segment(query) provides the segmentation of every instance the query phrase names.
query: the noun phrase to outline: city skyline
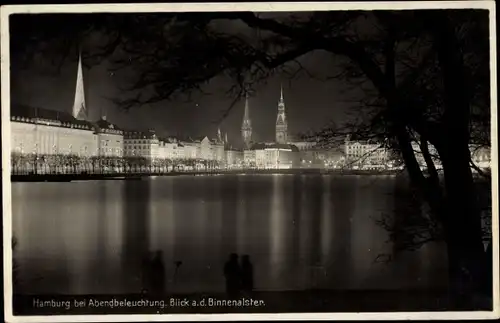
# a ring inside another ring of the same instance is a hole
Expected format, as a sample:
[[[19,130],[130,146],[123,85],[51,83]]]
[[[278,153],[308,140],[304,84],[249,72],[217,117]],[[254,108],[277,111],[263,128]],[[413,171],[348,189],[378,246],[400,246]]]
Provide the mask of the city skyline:
[[[194,91],[189,102],[183,97],[168,101],[132,108],[127,111],[118,107],[110,100],[121,96],[120,88],[127,75],[107,71],[108,63],[105,61],[99,65],[82,69],[85,81],[86,102],[91,120],[97,120],[104,112],[110,120],[125,127],[156,128],[161,135],[173,135],[184,133],[194,136],[201,136],[205,133],[215,133],[219,127],[226,130],[230,138],[237,138],[241,136],[241,121],[243,117],[244,95],[230,111],[228,115],[224,116],[238,95],[224,93],[233,85],[226,79],[217,76],[202,88],[208,95]],[[255,141],[269,141],[275,138],[274,129],[277,105],[281,85],[286,94],[287,102],[287,114],[290,120],[288,128],[291,134],[298,134],[323,127],[330,121],[342,122],[346,117],[345,112],[352,106],[356,106],[354,97],[358,95],[357,90],[335,80],[321,81],[310,79],[304,72],[293,78],[282,73],[271,77],[264,83],[255,85],[250,97]],[[72,108],[74,97],[74,82],[80,55],[75,51],[60,68],[60,72],[49,74],[44,71],[44,67],[30,67],[20,70],[13,61],[11,92],[11,103],[67,112]],[[323,52],[313,52],[300,58],[300,63],[311,73],[315,73],[319,78],[323,77],[321,65],[336,65]],[[84,66],[85,66],[85,47],[82,46]],[[16,29],[10,31],[15,38]],[[311,109],[316,113],[310,113]]]
[[[209,105],[218,106],[221,102],[229,107],[233,99],[229,99],[215,103],[211,102],[210,96],[200,96],[200,100],[187,103],[180,102],[177,107],[163,109],[159,108],[133,108],[130,112],[114,107],[106,100],[95,97],[94,90],[91,80],[86,79],[85,86],[88,113],[91,120],[97,120],[103,115],[117,124],[121,124],[126,128],[138,128],[143,129],[154,128],[165,136],[174,136],[178,134],[186,134],[195,137],[203,136],[206,132],[214,133],[219,128],[224,129],[233,140],[241,137],[241,123],[244,113],[245,100],[243,96],[228,115],[219,125],[215,121],[221,118],[226,109],[222,110],[211,110],[208,114],[214,118],[201,118],[206,114],[201,110],[206,108],[206,101]],[[258,141],[271,141],[275,139],[275,130],[274,130],[280,87],[283,83],[278,77],[272,86],[265,86],[249,98],[252,113],[253,127],[253,136]],[[57,85],[61,82],[61,77],[48,77],[42,81],[37,81],[38,89],[27,90],[27,95],[12,96],[13,109],[17,105],[26,105],[35,108],[42,108],[69,113],[73,107],[74,95],[74,83],[77,66],[73,66],[73,73],[66,72],[67,86],[61,86],[67,90],[58,94],[58,99],[53,100],[58,104],[51,105],[47,103],[47,88]],[[294,100],[293,88],[285,85],[283,87],[287,97],[287,113],[291,135],[299,134],[326,125],[325,118],[336,115],[338,120],[344,116],[337,111],[327,112],[320,116],[322,123],[308,124],[301,127],[303,123],[299,122],[302,110]],[[195,120],[187,118],[181,123],[174,121],[165,125],[162,120],[172,120],[168,115],[171,111],[186,108],[190,115],[194,116]],[[318,91],[328,93],[332,92],[329,85]],[[109,104],[99,105],[91,103],[96,101],[107,102]],[[39,99],[30,99],[29,93],[35,93],[34,97]],[[158,117],[164,113],[168,117]],[[86,77],[89,73],[83,73]],[[199,115],[201,120],[196,119]]]
[[[224,141],[239,149],[248,148],[250,143],[267,142],[271,142],[284,143],[305,141],[301,137],[301,133],[290,133],[287,126],[289,121],[288,114],[288,108],[285,108],[285,104],[283,84],[280,82],[279,95],[275,102],[275,124],[273,136],[267,138],[261,134],[269,133],[269,129],[265,129],[262,125],[269,124],[269,120],[261,120],[257,117],[253,117],[253,111],[258,110],[252,103],[258,100],[258,94],[251,95],[247,93],[239,101],[232,110],[237,115],[242,115],[243,123],[240,127],[240,132],[234,136],[229,136],[227,130],[235,127],[225,122],[226,127],[217,126],[215,132],[191,134],[187,133],[177,133],[163,129],[149,126],[138,127],[133,125],[127,126],[128,122],[118,123],[115,113],[113,121],[113,112],[109,118],[108,109],[93,109],[87,105],[88,89],[87,82],[82,71],[81,55],[79,55],[77,69],[75,72],[75,80],[76,87],[73,87],[73,103],[70,111],[60,110],[14,103],[11,109],[12,116],[16,116],[17,110],[21,107],[50,110],[56,112],[66,113],[73,116],[75,119],[94,123],[100,120],[105,120],[115,124],[125,131],[146,131],[153,130],[161,137],[168,137],[177,138],[181,140],[191,138],[201,138],[207,136],[212,139],[218,137],[218,133],[222,130]],[[243,129],[247,116],[251,122],[245,126],[250,129],[249,142],[245,144]],[[281,139],[278,138],[278,122],[286,124],[279,132],[283,133]],[[261,127],[253,127],[254,122]]]

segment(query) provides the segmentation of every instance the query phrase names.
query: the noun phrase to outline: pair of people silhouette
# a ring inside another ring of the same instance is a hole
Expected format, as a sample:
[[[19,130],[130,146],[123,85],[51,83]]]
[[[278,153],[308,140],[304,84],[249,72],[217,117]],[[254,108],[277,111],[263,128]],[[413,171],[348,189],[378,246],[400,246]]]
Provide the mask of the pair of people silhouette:
[[[226,281],[226,292],[229,298],[234,298],[240,296],[240,292],[248,293],[252,292],[253,288],[253,266],[250,260],[249,255],[244,255],[240,264],[238,260],[238,256],[236,253],[232,253],[229,258],[224,267],[224,274]]]

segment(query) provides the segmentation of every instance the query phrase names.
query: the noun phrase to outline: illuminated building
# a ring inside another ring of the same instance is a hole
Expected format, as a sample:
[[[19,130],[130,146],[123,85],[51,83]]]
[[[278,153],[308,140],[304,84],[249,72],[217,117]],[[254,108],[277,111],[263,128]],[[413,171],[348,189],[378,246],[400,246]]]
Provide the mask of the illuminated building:
[[[97,139],[98,151],[99,156],[114,157],[124,157],[124,140],[123,131],[121,130],[115,125],[111,123],[106,120],[106,116],[104,116],[96,122],[95,126],[95,131],[97,135]]]
[[[181,145],[183,146],[184,155],[183,153],[185,159],[194,159],[198,158],[199,154],[199,143],[190,140],[188,141],[181,141]]]
[[[295,168],[299,166],[299,156],[297,147],[287,144],[270,144],[260,143],[252,146],[250,151],[254,151],[253,157],[254,159],[255,167],[263,169],[286,169]]]
[[[33,154],[34,155],[72,155],[85,156],[89,157],[98,155],[98,137],[94,130],[94,125],[86,121],[77,120],[68,114],[39,108],[34,108],[23,106],[15,106],[15,112],[11,117],[11,151],[23,155]]]
[[[159,138],[158,158],[163,159],[174,159],[172,160],[184,158],[184,152],[183,147],[176,139],[172,138]]]
[[[389,152],[387,148],[383,147],[380,143],[374,142],[370,140],[351,140],[351,136],[347,136],[344,145],[346,162],[351,166],[356,167],[363,167],[367,166],[376,167],[385,167],[389,160]]]
[[[217,134],[217,138],[211,141],[212,145],[212,156],[214,160],[220,163],[225,163],[226,159],[225,149],[227,137],[227,133],[225,138],[223,138],[220,129],[218,129]]]
[[[159,152],[159,140],[154,131],[150,130],[148,131],[124,131],[124,157],[132,158],[137,157],[144,158],[148,160],[153,160],[158,158]]]
[[[75,95],[71,114],[47,109],[15,105],[11,108],[11,151],[20,155],[30,155],[39,156],[42,163],[50,163],[55,161],[43,156],[68,155],[80,157],[114,156],[120,158],[123,154],[123,132],[114,125],[108,122],[105,117],[95,123],[89,122],[87,118],[88,111],[86,107],[81,55],[78,62]]]
[[[184,140],[178,141],[178,147],[182,149],[183,154],[183,158],[190,159],[199,159],[203,160],[216,161],[222,163],[225,161],[226,157],[224,150],[225,148],[225,144],[220,131],[218,129],[217,138],[210,140],[207,135],[196,139],[191,138]]]
[[[275,132],[275,142],[269,143],[255,143],[248,146],[248,142],[246,142],[246,148],[243,152],[243,158],[245,166],[250,167],[254,167],[262,169],[280,169],[291,168],[300,166],[299,148],[292,144],[288,143],[288,127],[285,110],[285,106],[283,94],[283,90],[281,87],[281,93],[278,105],[278,109]],[[305,150],[307,146],[311,148],[313,144],[303,143],[302,146]],[[249,106],[246,104],[245,109]]]
[[[225,152],[225,148],[224,144],[218,143],[214,143],[212,146],[212,156],[215,161],[220,162],[225,162],[226,157]]]
[[[199,154],[197,158],[205,160],[212,160],[213,158],[213,154],[211,144],[211,142],[209,138],[205,136],[204,138],[199,141],[199,151],[198,149]]]
[[[244,155],[243,151],[231,148],[229,148],[225,150],[226,156],[226,165],[229,169],[238,168],[242,167],[244,162]]]
[[[246,149],[243,152],[243,162],[246,167],[255,167],[256,159],[256,150]]]

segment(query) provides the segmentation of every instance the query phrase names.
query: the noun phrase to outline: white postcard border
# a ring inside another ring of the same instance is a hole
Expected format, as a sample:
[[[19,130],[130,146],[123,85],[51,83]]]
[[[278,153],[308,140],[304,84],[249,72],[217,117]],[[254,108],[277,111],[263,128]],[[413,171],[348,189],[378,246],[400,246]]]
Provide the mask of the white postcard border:
[[[95,322],[102,321],[115,322],[138,321],[181,321],[204,320],[210,321],[219,320],[225,321],[236,320],[359,320],[431,320],[454,319],[470,320],[477,319],[493,319],[499,317],[498,218],[498,179],[497,96],[496,29],[495,1],[408,1],[406,2],[305,2],[234,3],[203,3],[101,4],[49,5],[13,5],[1,7],[1,99],[2,145],[3,222],[4,270],[4,310],[6,322]],[[72,315],[50,316],[14,316],[12,305],[12,250],[11,239],[12,235],[11,210],[10,153],[11,149],[10,116],[10,72],[9,15],[17,13],[105,13],[148,12],[187,12],[244,11],[265,12],[348,10],[384,10],[447,9],[485,9],[490,11],[490,54],[491,116],[491,161],[492,183],[492,221],[494,310],[490,312],[483,311],[471,312],[397,312],[375,313],[304,313],[256,314],[188,314],[140,315]]]

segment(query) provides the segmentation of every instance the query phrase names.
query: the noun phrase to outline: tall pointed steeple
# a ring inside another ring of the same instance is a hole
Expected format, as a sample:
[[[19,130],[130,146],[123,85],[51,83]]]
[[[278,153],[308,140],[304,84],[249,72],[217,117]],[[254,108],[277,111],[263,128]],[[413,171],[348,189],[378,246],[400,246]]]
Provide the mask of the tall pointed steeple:
[[[76,88],[74,102],[72,110],[72,114],[76,119],[83,120],[87,120],[88,114],[87,116],[87,111],[85,99],[85,92],[83,79],[82,60],[81,52],[79,52],[79,58],[77,70]]]
[[[242,125],[241,130],[243,141],[245,144],[246,148],[249,148],[251,143],[252,132],[252,128],[250,116],[249,111],[249,101],[248,94],[247,92],[245,99],[245,101],[244,116]]]
[[[283,92],[283,88],[281,84],[281,92],[280,99],[278,103],[278,110],[276,122],[276,143],[282,144],[286,144],[288,142],[287,131],[287,122],[285,110],[285,106]]]
[[[251,119],[249,117],[249,108],[248,93],[245,96],[245,100],[244,115],[244,119],[249,119],[247,120]]]
[[[222,137],[221,131],[220,130],[220,126],[217,131],[217,139],[218,143],[222,143],[223,142]]]

